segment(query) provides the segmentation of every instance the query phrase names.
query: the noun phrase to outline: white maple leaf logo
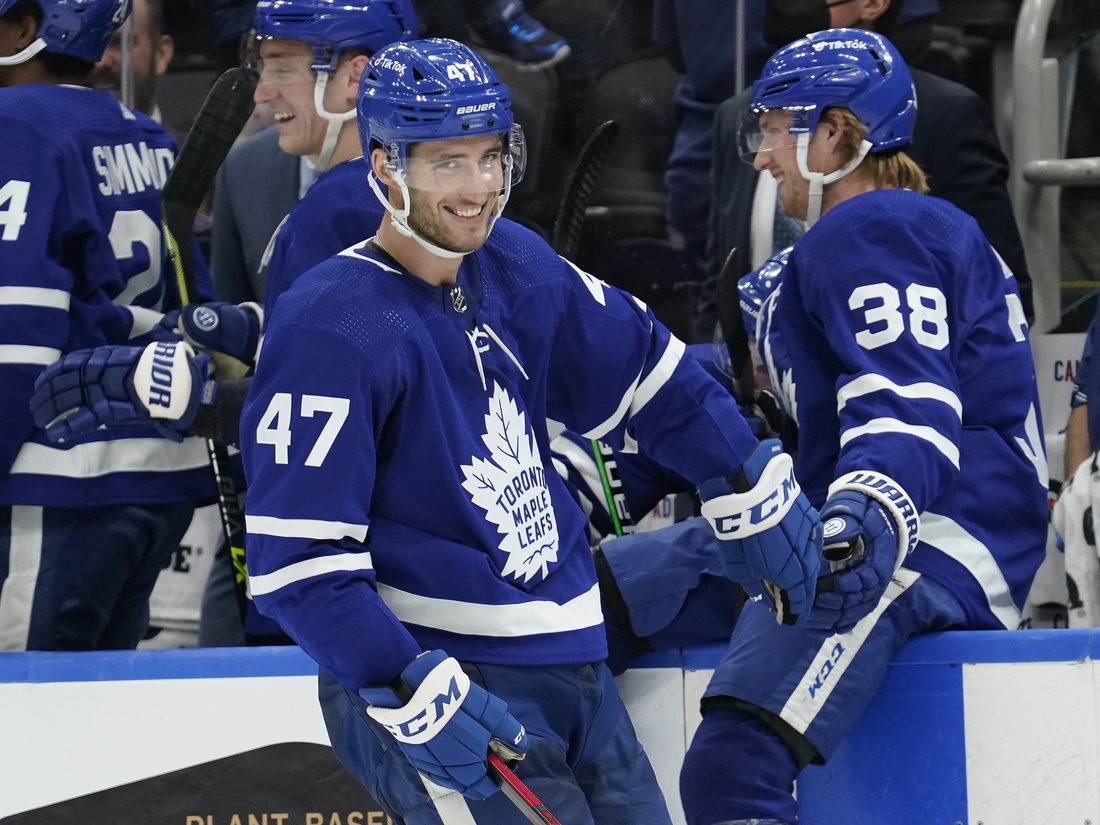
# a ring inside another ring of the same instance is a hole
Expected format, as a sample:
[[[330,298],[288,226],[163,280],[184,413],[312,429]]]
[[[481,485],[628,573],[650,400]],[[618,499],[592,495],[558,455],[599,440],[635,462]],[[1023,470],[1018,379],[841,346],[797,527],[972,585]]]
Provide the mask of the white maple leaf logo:
[[[474,504],[486,511],[486,520],[496,524],[499,533],[504,534],[498,548],[509,556],[501,574],[528,582],[541,570],[544,580],[548,573],[548,565],[557,561],[559,541],[555,515],[537,442],[528,428],[525,413],[521,412],[506,390],[494,381],[493,393],[489,401],[489,411],[485,418],[486,433],[481,438],[489,452],[489,461],[473,455],[470,465],[460,465],[465,477],[462,487],[469,493]]]

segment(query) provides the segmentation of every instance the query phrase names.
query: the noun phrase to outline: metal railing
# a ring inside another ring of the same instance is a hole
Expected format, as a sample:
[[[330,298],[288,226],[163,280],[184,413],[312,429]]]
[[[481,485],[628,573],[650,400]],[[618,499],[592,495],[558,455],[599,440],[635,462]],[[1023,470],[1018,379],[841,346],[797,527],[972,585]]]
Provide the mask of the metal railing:
[[[1058,0],[1024,0],[1016,28],[1013,53],[1013,117],[1011,193],[1032,281],[1036,317],[1033,331],[1046,333],[1058,325],[1061,317],[1060,214],[1060,186],[1100,186],[1100,157],[1064,159],[1060,134],[1059,60],[1044,56],[1050,16]]]

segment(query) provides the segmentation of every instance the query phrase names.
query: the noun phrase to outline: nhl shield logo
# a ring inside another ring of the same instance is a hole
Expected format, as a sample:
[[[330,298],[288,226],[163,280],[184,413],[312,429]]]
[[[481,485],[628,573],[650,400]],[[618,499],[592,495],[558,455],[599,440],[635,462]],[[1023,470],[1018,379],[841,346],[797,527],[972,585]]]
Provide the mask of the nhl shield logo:
[[[454,286],[450,292],[453,307],[456,312],[463,313],[467,310],[467,299],[461,286]]]

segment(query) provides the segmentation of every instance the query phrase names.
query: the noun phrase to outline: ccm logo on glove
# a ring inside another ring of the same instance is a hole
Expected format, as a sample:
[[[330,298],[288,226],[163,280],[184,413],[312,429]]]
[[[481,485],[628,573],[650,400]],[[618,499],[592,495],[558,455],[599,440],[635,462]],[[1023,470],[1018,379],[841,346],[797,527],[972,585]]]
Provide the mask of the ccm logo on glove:
[[[793,461],[789,455],[781,454],[768,463],[755,486],[745,493],[727,495],[702,504],[702,514],[711,519],[716,534],[723,539],[735,539],[757,534],[778,524],[790,508],[791,504],[802,492],[793,471]]]
[[[442,729],[458,710],[469,691],[470,681],[455,659],[448,658],[439,666],[433,669],[420,685],[413,696],[404,707],[391,709],[373,706],[367,708],[367,714],[388,729],[397,740],[409,744],[422,744],[429,741]]]

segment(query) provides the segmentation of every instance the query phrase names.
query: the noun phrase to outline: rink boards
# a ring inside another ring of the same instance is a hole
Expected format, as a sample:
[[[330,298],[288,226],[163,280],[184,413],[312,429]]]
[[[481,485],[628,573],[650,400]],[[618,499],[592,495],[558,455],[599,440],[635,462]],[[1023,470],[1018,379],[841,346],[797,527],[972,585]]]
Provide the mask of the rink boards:
[[[69,654],[0,654],[0,821],[8,825],[102,821],[161,822],[192,825],[383,825],[386,819],[371,799],[334,765],[316,698],[315,665],[296,648],[272,648]],[[1100,631],[1050,630],[1007,633],[948,633],[917,639],[902,651],[874,702],[827,767],[807,769],[798,783],[802,825],[979,825],[1100,823],[1097,780],[1100,707]],[[677,776],[684,749],[698,722],[698,700],[722,649],[709,647],[647,657],[620,679],[620,686],[679,823]]]

